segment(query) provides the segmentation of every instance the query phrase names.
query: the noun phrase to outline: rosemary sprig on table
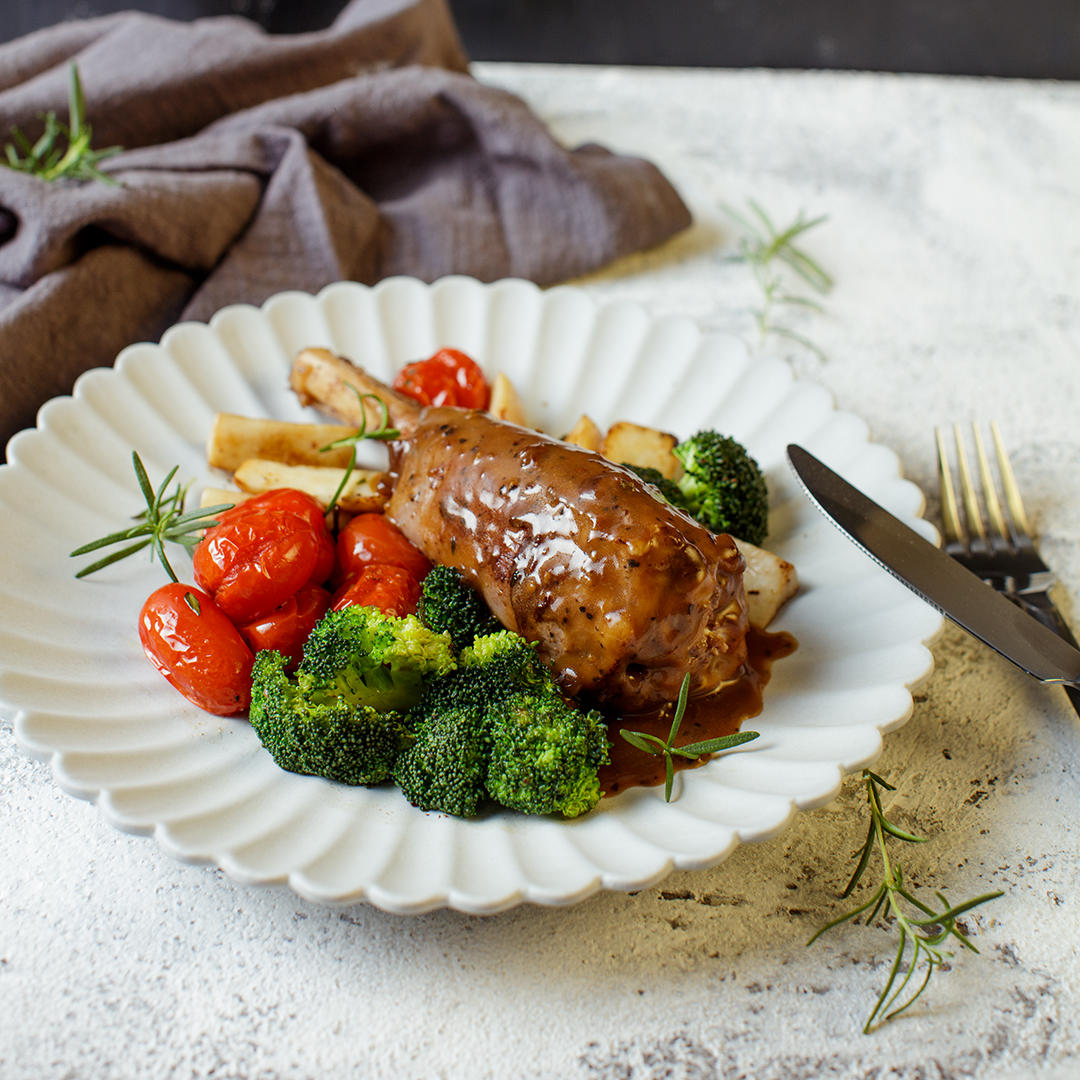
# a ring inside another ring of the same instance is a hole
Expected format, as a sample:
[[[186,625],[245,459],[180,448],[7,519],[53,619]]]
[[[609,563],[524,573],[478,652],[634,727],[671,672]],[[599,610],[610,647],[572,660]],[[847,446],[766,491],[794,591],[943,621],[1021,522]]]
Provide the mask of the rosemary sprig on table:
[[[827,219],[823,215],[808,219],[800,213],[793,223],[779,229],[762,207],[754,200],[749,200],[747,214],[723,203],[722,210],[743,228],[745,234],[738,240],[739,258],[751,267],[762,295],[762,306],[754,312],[760,340],[764,341],[770,334],[785,337],[796,342],[824,359],[824,354],[820,347],[804,335],[776,319],[777,309],[794,306],[823,311],[821,304],[815,298],[788,290],[782,267],[790,270],[820,295],[826,294],[834,285],[831,276],[795,242]]]
[[[688,697],[689,673],[683,679],[677,701],[669,734],[666,740],[649,733],[620,729],[621,737],[636,748],[654,756],[664,755],[666,769],[665,790],[665,801],[670,802],[674,778],[674,754],[693,761],[707,754],[719,753],[758,738],[760,733],[747,731],[675,747],[674,742],[685,713]]]
[[[231,508],[233,504],[220,504],[185,512],[184,503],[189,485],[181,486],[178,481],[170,492],[169,488],[180,466],[173,467],[156,490],[152,487],[142,461],[137,452],[132,452],[132,460],[135,473],[147,507],[136,516],[137,524],[109,534],[79,547],[70,553],[71,558],[119,544],[128,544],[78,571],[75,576],[80,579],[149,547],[151,560],[157,557],[171,580],[175,582],[179,580],[166,554],[165,542],[180,544],[190,554],[201,538],[202,531],[217,524],[215,516]]]
[[[349,385],[360,403],[363,419],[361,425],[354,433],[336,440],[320,448],[320,453],[346,446],[351,448],[350,458],[340,482],[328,504],[326,512],[328,517],[335,513],[338,501],[346,488],[356,466],[357,448],[361,440],[376,440],[389,441],[399,437],[401,431],[389,425],[389,410],[386,402],[375,393],[361,393],[356,387]],[[373,430],[368,430],[368,413],[364,406],[366,400],[374,401],[379,417],[378,425]]]
[[[1002,895],[999,890],[952,906],[940,892],[934,893],[942,910],[937,911],[919,899],[906,887],[900,865],[891,861],[886,845],[887,836],[911,843],[923,843],[925,839],[904,831],[886,818],[881,803],[881,790],[894,791],[894,787],[870,770],[862,770],[871,818],[867,836],[854,872],[842,894],[845,899],[851,894],[863,875],[876,847],[882,862],[883,880],[867,901],[823,926],[810,940],[810,945],[827,931],[866,912],[865,923],[870,923],[882,912],[887,919],[893,919],[899,934],[895,956],[886,982],[862,1030],[869,1034],[876,1024],[887,1022],[911,1006],[927,988],[933,974],[952,954],[940,948],[952,936],[965,948],[977,953],[977,949],[956,924],[958,918],[975,907]],[[926,966],[922,981],[904,998],[905,992],[921,963]],[[902,901],[919,913],[921,917],[909,915]]]
[[[86,107],[77,67],[72,63],[70,71],[69,102],[69,120],[65,126],[52,111],[43,115],[44,131],[33,144],[17,127],[11,130],[12,143],[6,144],[0,164],[50,181],[62,179],[97,180],[118,187],[118,181],[97,168],[102,161],[120,152],[122,148],[115,146],[99,150],[92,149],[92,129],[86,118]]]

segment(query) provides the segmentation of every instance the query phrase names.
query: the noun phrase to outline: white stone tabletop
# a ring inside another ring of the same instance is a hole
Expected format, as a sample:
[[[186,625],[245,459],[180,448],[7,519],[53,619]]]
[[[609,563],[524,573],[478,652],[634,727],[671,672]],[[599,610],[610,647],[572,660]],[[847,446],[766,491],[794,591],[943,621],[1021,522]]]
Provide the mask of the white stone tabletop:
[[[951,625],[933,645],[936,669],[917,690],[909,723],[888,737],[875,769],[898,789],[885,803],[890,817],[927,840],[901,852],[909,881],[957,900],[994,889],[1004,895],[964,917],[978,952],[954,956],[909,1011],[866,1036],[861,1027],[887,977],[896,935],[884,922],[840,926],[808,948],[812,933],[846,909],[839,897],[867,828],[866,798],[853,775],[830,806],[799,814],[777,838],[740,848],[714,869],[676,873],[638,894],[602,893],[569,909],[523,906],[489,918],[444,911],[406,918],[366,906],[323,909],[282,888],[245,888],[217,869],[174,862],[152,841],[115,832],[92,806],[61,793],[44,765],[18,751],[7,712],[0,723],[0,1075],[4,1080],[360,1077],[563,1080],[1074,1078],[1080,1075],[1080,721],[1059,689],[1041,687]],[[1054,595],[1076,628],[1080,620],[1080,85],[854,73],[616,69],[476,64],[476,76],[522,95],[566,144],[595,142],[650,158],[668,174],[694,212],[694,227],[666,245],[579,282],[601,299],[632,298],[658,313],[681,313],[782,356],[869,424],[874,439],[894,449],[937,516],[934,425],[997,419],[1058,585]],[[825,215],[802,243],[836,282],[818,309],[789,309],[773,323],[806,339],[759,333],[753,312],[762,298],[748,265],[734,259],[740,232],[723,205],[744,209],[752,198],[779,222]]]

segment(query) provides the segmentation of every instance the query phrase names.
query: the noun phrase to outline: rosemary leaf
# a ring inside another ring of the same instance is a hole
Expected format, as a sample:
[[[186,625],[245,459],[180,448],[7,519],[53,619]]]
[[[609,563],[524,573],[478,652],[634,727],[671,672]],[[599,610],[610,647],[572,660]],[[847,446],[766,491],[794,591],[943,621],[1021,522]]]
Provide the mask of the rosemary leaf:
[[[776,317],[779,310],[793,307],[822,311],[821,306],[814,298],[786,289],[781,268],[792,273],[820,294],[827,293],[833,286],[833,279],[809,254],[795,244],[807,233],[827,221],[824,215],[807,218],[800,214],[792,223],[779,229],[765,210],[755,200],[749,199],[747,214],[726,204],[721,204],[722,211],[741,227],[744,234],[737,239],[738,258],[749,265],[762,295],[762,307],[755,312],[759,335],[762,341],[773,335],[795,342],[825,360],[823,349]]]
[[[692,760],[707,754],[722,752],[757,738],[760,734],[756,732],[743,732],[676,747],[674,743],[683,719],[687,705],[689,689],[689,673],[686,673],[681,684],[667,741],[649,733],[620,729],[620,736],[637,749],[654,756],[664,755],[665,763],[665,801],[670,802],[674,781],[674,754]]]
[[[899,864],[891,862],[885,840],[890,837],[909,843],[922,843],[926,840],[900,828],[886,818],[881,801],[881,791],[896,789],[870,770],[863,770],[863,781],[871,817],[867,839],[861,850],[855,871],[842,895],[847,898],[863,875],[875,850],[880,854],[883,880],[869,900],[825,924],[807,942],[811,945],[826,932],[868,911],[867,924],[872,923],[881,913],[896,926],[898,937],[896,951],[885,983],[862,1029],[866,1034],[908,1009],[927,990],[933,975],[951,955],[940,948],[950,936],[964,947],[977,953],[977,949],[955,923],[959,916],[1002,895],[1000,891],[989,892],[957,904],[950,904],[940,891],[935,894],[941,910],[936,910],[905,887],[903,871]],[[924,968],[923,978],[917,987],[910,989],[914,973]],[[910,915],[902,901],[924,916]]]
[[[122,150],[116,146],[98,150],[92,149],[92,129],[86,118],[86,105],[77,66],[72,64],[70,69],[69,90],[69,117],[66,125],[51,111],[42,116],[43,132],[33,143],[17,128],[10,132],[11,142],[5,145],[0,165],[50,181],[66,179],[77,180],[96,180],[112,185],[118,185],[118,181],[100,170],[99,164]]]
[[[655,756],[663,752],[664,744],[662,740],[649,734],[629,731],[621,728],[620,734],[625,740],[636,748],[651,755]]]
[[[389,409],[385,401],[375,393],[361,393],[356,387],[349,384],[350,388],[356,396],[360,405],[363,418],[361,426],[353,433],[338,439],[320,448],[320,453],[346,446],[351,448],[350,458],[340,481],[327,506],[326,515],[328,521],[336,516],[338,501],[345,490],[356,466],[358,443],[363,440],[374,440],[389,441],[400,437],[400,431],[389,424]],[[369,431],[368,424],[368,413],[364,406],[366,401],[373,401],[379,414],[379,423]]]
[[[699,742],[671,748],[672,752],[688,758],[695,758],[708,754],[717,753],[754,740],[760,736],[758,732],[746,731]]]
[[[76,579],[81,579],[97,571],[115,563],[128,556],[146,548],[153,543],[152,537],[123,549],[116,551],[105,557],[79,570],[75,575]]]
[[[185,512],[184,501],[187,488],[177,483],[170,488],[180,466],[174,466],[155,489],[137,452],[132,452],[132,465],[146,507],[135,516],[139,523],[122,530],[118,530],[79,546],[69,554],[76,557],[139,538],[137,542],[115,551],[78,571],[75,576],[82,579],[131,555],[149,548],[151,561],[158,560],[172,581],[177,581],[178,577],[169,559],[166,544],[177,543],[190,553],[201,538],[202,531],[217,524],[217,515],[231,508],[232,504],[222,504]]]

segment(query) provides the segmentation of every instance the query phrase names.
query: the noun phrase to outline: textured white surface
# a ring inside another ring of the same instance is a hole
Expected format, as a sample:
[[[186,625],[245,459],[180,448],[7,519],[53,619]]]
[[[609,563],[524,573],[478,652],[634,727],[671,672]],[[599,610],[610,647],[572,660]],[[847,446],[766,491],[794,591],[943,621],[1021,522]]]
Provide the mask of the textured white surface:
[[[900,787],[890,812],[931,842],[903,853],[910,880],[957,897],[996,887],[1007,893],[968,921],[983,955],[959,957],[908,1016],[869,1038],[857,1034],[884,975],[892,937],[877,927],[846,928],[805,949],[810,932],[841,910],[837,898],[865,823],[861,799],[851,783],[831,806],[799,816],[779,838],[739,849],[717,869],[679,873],[635,895],[604,894],[567,911],[525,907],[488,919],[443,912],[403,919],[366,907],[327,912],[282,891],[249,890],[212,871],[177,864],[152,845],[111,831],[93,807],[58,793],[45,767],[16,753],[8,723],[0,731],[3,776],[0,891],[0,1075],[7,1077],[624,1077],[1074,1077],[1080,1067],[1080,934],[1075,889],[1080,873],[1075,824],[1080,724],[1058,693],[1035,686],[951,628],[934,647],[937,665],[906,728],[889,737],[877,768]],[[797,324],[825,350],[827,361],[792,346],[791,360],[870,424],[873,437],[898,451],[912,480],[933,490],[932,425],[954,419],[999,418],[1048,559],[1063,578],[1059,598],[1076,626],[1080,613],[1080,439],[1073,416],[1080,398],[1080,196],[1080,87],[866,75],[611,71],[485,66],[478,74],[522,93],[569,143],[591,139],[658,160],[690,201],[698,224],[668,246],[582,283],[599,299],[626,298],[750,338],[755,297],[745,266],[728,261],[733,235],[716,204],[755,197],[782,221],[799,210],[830,215],[806,245],[837,279],[823,315],[803,314]]]

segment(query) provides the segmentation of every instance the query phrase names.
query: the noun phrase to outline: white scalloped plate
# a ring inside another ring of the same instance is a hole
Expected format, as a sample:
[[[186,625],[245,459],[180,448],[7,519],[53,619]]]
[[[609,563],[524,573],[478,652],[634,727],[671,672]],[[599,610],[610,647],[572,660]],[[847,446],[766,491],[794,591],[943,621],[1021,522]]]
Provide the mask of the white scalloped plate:
[[[400,914],[446,907],[487,914],[524,902],[566,906],[603,889],[632,891],[656,882],[675,869],[703,868],[721,861],[737,844],[774,836],[797,810],[820,806],[834,797],[844,774],[874,760],[883,734],[907,721],[912,687],[933,667],[929,643],[942,619],[850,545],[800,494],[782,456],[788,441],[800,442],[927,536],[921,492],[901,477],[897,455],[873,443],[859,418],[836,411],[826,390],[794,379],[786,364],[751,358],[735,339],[706,335],[685,319],[655,319],[637,305],[597,306],[583,290],[448,278],[431,286],[400,277],[371,288],[341,282],[314,296],[287,292],[257,307],[229,306],[207,324],[181,323],[154,343],[128,347],[112,369],[93,370],[41,411],[37,428],[15,436],[0,474],[0,547],[5,555],[0,633],[0,698],[17,710],[16,734],[24,750],[50,761],[58,784],[73,795],[96,800],[108,821],[122,830],[151,835],[178,859],[213,863],[245,883],[284,883],[309,900],[332,904],[365,901]],[[623,417],[683,434],[711,425],[743,440],[767,472],[772,499],[770,547],[797,564],[803,587],[775,625],[796,635],[800,648],[776,667],[753,745],[680,775],[670,805],[658,789],[630,789],[573,822],[500,814],[471,822],[415,810],[391,786],[360,790],[277,770],[244,721],[213,718],[183,701],[146,663],[137,641],[136,618],[144,597],[162,581],[160,568],[132,558],[80,583],[66,554],[87,539],[110,531],[140,504],[129,456],[137,448],[154,478],[180,463],[180,476],[220,484],[204,460],[204,440],[217,410],[301,420],[307,416],[287,389],[287,369],[298,348],[325,344],[383,376],[445,344],[473,354],[489,374],[504,370],[523,394],[538,427],[565,431],[583,410],[603,424]]]

